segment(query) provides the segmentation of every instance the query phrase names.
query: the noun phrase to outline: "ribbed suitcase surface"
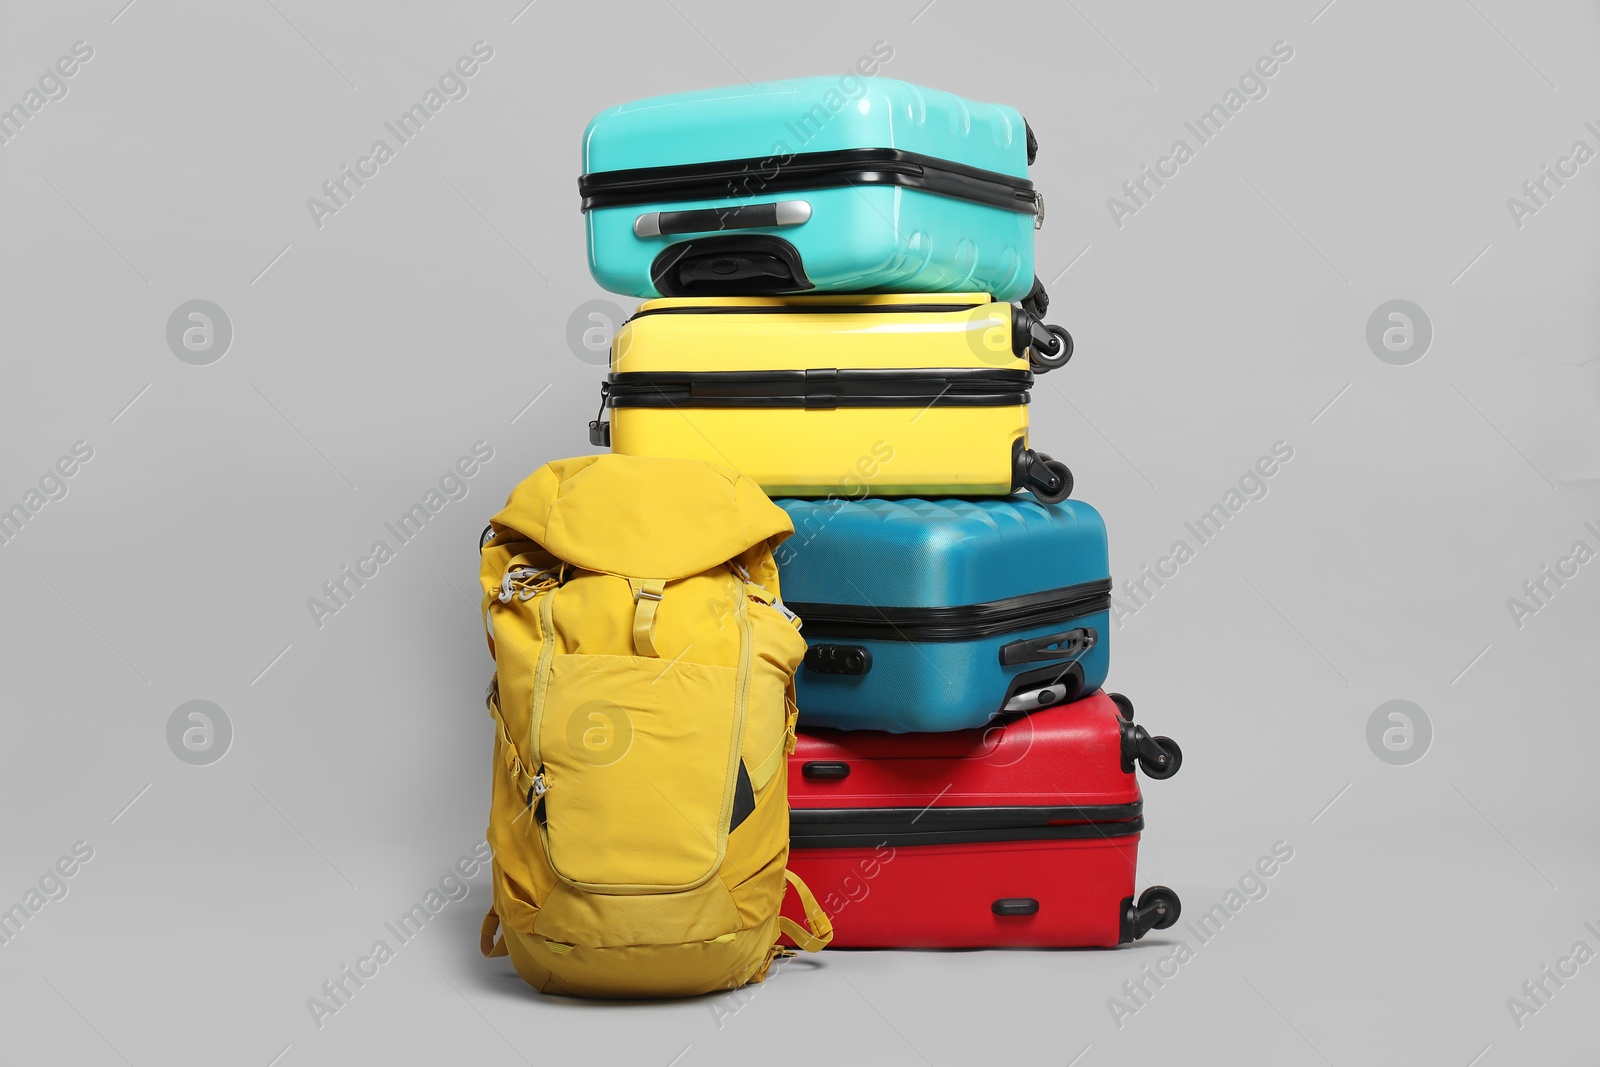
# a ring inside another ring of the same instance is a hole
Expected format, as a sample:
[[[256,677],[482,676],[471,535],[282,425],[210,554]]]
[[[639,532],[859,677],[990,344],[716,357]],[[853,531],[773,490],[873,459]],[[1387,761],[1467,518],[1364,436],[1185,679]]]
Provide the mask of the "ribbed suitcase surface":
[[[785,601],[801,615],[810,651],[796,681],[802,726],[899,732],[957,730],[981,725],[1007,708],[1027,710],[1071,699],[1104,683],[1108,665],[1110,587],[1105,526],[1097,511],[1079,500],[1045,505],[1021,496],[991,500],[929,499],[838,501],[778,500],[795,524],[795,534],[776,551]]]

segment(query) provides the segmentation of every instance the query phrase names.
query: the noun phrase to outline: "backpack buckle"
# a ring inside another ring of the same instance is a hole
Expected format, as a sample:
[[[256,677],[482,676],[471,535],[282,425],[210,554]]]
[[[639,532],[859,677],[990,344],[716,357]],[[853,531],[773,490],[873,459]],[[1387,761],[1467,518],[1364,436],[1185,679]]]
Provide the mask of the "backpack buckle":
[[[650,591],[642,588],[635,591],[634,600],[635,603],[642,599],[650,600],[659,602],[663,600],[662,593]]]
[[[545,780],[544,773],[542,770],[532,778],[530,789],[529,804],[531,805],[541,798],[548,792],[548,786]]]

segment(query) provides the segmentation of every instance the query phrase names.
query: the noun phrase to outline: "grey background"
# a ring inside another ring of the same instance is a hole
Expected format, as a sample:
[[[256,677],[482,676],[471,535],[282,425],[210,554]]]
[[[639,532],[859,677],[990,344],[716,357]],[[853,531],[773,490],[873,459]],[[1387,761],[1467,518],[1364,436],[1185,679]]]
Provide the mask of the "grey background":
[[[0,102],[10,104],[80,38],[95,55],[0,153],[1,503],[14,503],[79,439],[95,454],[0,553],[3,604],[0,899],[9,906],[79,840],[95,855],[0,953],[5,1060],[112,1064],[925,1062],[1389,1064],[1593,1063],[1600,962],[1587,965],[1519,1030],[1505,1001],[1600,923],[1594,704],[1600,564],[1589,564],[1519,630],[1505,602],[1600,520],[1595,225],[1600,163],[1591,163],[1519,230],[1504,202],[1598,121],[1595,6],[1576,2],[956,3],[414,4],[103,2],[3,7]],[[1035,442],[1072,464],[1080,496],[1107,515],[1117,577],[1134,577],[1280,439],[1295,459],[1114,636],[1112,684],[1187,753],[1181,776],[1149,786],[1141,881],[1171,884],[1198,917],[1280,839],[1295,858],[1119,1030],[1106,1001],[1175,947],[1181,928],[1114,952],[824,953],[743,994],[682,1003],[618,1006],[540,998],[475,948],[483,877],[318,1030],[305,1003],[483,838],[491,730],[479,696],[490,669],[473,603],[476,533],[518,479],[546,459],[583,452],[600,371],[568,350],[568,316],[600,293],[587,276],[575,185],[583,124],[603,106],[669,90],[844,70],[880,39],[895,49],[884,74],[1022,106],[1043,144],[1035,178],[1050,202],[1038,258],[1080,354],[1035,392]],[[455,100],[319,230],[304,204],[480,38],[495,54]],[[1147,206],[1116,228],[1105,203],[1280,39],[1295,57]],[[321,630],[305,604],[481,438],[495,458]],[[232,349],[210,367],[182,363],[165,344],[168,315],[192,299],[214,300],[232,318]],[[1368,315],[1393,298],[1425,308],[1435,339],[1420,363],[1392,367],[1366,347]],[[1426,759],[1394,767],[1368,751],[1367,718],[1388,699],[1414,700],[1434,728]],[[168,750],[168,717],[196,698],[224,708],[235,736],[223,760],[196,767]]]

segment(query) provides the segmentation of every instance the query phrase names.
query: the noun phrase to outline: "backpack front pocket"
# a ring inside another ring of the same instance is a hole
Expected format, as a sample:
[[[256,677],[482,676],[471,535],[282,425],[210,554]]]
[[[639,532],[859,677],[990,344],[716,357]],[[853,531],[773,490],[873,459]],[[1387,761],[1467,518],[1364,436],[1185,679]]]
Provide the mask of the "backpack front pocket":
[[[576,887],[611,893],[677,892],[704,883],[722,866],[731,817],[745,713],[739,669],[685,661],[606,655],[556,655],[550,666],[541,708],[535,708],[544,785],[542,819],[548,856],[555,874]]]

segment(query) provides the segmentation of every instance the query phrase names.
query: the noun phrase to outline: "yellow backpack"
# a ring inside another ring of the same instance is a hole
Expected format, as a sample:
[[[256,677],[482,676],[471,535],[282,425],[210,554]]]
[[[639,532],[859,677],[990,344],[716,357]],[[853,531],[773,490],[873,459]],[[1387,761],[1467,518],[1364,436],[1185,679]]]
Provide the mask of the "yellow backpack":
[[[762,981],[775,957],[792,952],[777,943],[780,931],[805,950],[818,951],[832,939],[832,927],[810,892],[785,869],[789,838],[787,756],[794,746],[793,673],[806,651],[796,618],[782,606],[772,548],[793,532],[791,522],[757,485],[730,469],[690,460],[599,455],[548,463],[518,486],[490,525],[480,564],[485,624],[497,670],[486,699],[498,727],[488,839],[493,851],[493,903],[481,932],[484,955],[508,955],[522,977],[540,991],[602,997],[694,995]],[[779,914],[787,880],[798,892],[810,930]]]

